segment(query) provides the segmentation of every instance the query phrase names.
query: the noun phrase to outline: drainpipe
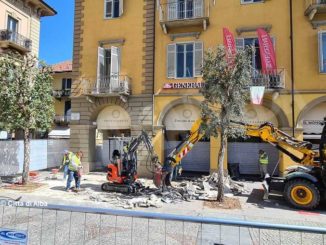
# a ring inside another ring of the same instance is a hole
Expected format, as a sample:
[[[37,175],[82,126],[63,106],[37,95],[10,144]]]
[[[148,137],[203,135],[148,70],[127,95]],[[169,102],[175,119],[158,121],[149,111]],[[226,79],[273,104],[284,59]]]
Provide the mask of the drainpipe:
[[[154,17],[153,26],[154,24],[153,31],[153,36],[154,34],[153,41],[153,71],[152,69],[153,74],[153,78],[152,93],[152,101],[153,99],[152,106],[152,133],[154,136],[154,118],[155,100],[155,49],[156,31],[156,13],[158,6],[157,7],[158,2],[156,1],[154,1]]]
[[[293,26],[293,1],[291,0],[289,0],[289,4],[290,10],[289,14],[290,14],[290,46],[291,58],[291,98],[292,116],[292,136],[295,136],[295,110],[294,105],[295,101],[294,90],[294,45]]]

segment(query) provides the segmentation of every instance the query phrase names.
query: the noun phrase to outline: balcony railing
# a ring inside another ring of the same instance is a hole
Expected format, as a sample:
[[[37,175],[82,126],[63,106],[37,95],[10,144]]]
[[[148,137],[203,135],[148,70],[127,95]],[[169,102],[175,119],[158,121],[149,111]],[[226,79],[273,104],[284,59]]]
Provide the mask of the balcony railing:
[[[265,74],[260,70],[253,70],[252,73],[252,85],[255,86],[265,86],[267,90],[268,89],[284,89],[285,87],[285,73],[284,69],[276,69],[278,70],[273,70]]]
[[[81,82],[82,86],[83,93],[86,95],[99,96],[107,96],[126,95],[130,95],[130,80],[131,80],[128,76],[124,75],[114,75],[106,77],[107,76],[105,76],[98,78],[93,79],[89,78],[83,78]]]
[[[305,0],[306,7],[305,10],[305,15],[308,16],[309,20],[313,22],[315,21],[315,16],[318,14],[322,14],[326,13],[326,0]],[[317,22],[325,21],[326,20],[326,16],[323,17],[325,18],[318,18]]]
[[[54,122],[60,124],[66,124],[70,122],[71,120],[71,116],[69,115],[70,116],[66,115],[64,116],[62,115],[56,115],[54,118]]]
[[[69,97],[71,94],[71,89],[63,89],[59,90],[53,90],[53,92],[52,93],[55,98]]]
[[[209,14],[209,0],[187,0],[181,1],[175,0],[174,2],[170,3],[161,4],[159,8],[160,23],[165,33],[169,32],[171,28],[177,27],[194,26],[200,27],[205,30],[206,30],[208,24],[209,24],[208,20]]]
[[[16,32],[11,31],[6,29],[2,30],[0,30],[0,42],[2,47],[4,47],[2,43],[5,42],[9,44],[4,46],[6,47],[5,48],[11,47],[19,49],[19,51],[27,52],[31,51],[32,47],[32,42],[31,40]]]

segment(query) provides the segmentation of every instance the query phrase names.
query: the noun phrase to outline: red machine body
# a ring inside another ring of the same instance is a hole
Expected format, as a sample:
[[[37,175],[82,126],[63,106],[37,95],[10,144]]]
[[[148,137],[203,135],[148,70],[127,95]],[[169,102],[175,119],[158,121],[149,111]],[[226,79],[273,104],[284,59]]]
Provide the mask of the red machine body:
[[[127,179],[127,176],[120,174],[119,166],[115,164],[109,163],[111,164],[108,164],[107,180],[110,182],[120,184],[124,184],[126,179]],[[135,181],[138,177],[136,174],[134,177]]]

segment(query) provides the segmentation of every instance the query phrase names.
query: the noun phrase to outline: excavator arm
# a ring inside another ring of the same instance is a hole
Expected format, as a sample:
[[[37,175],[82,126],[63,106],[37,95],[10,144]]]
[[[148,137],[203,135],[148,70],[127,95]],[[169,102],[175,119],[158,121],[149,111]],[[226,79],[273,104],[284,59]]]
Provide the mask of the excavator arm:
[[[259,126],[247,124],[241,122],[231,121],[236,125],[244,127],[246,136],[259,138],[265,142],[269,143],[275,147],[279,150],[287,155],[294,161],[300,164],[308,166],[316,166],[316,162],[313,160],[316,156],[316,152],[312,150],[312,145],[310,142],[298,140],[275,127],[270,123],[265,123]]]
[[[185,140],[175,147],[167,157],[165,163],[163,167],[163,171],[166,171],[171,172],[171,171],[175,166],[179,165],[181,161],[192,149],[195,144],[202,138],[204,134],[200,132],[200,126],[202,122],[202,119],[197,119],[194,124],[193,124],[189,134]]]

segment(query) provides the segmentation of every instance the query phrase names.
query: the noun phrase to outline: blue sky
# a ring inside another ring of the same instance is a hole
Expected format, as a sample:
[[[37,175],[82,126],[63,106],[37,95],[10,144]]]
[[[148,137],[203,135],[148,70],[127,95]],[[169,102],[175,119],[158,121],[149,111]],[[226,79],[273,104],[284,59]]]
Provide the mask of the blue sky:
[[[40,53],[39,56],[41,60],[43,60],[48,64],[54,64],[63,61],[72,59],[73,41],[73,29],[74,7],[74,0],[47,0],[45,1],[59,13],[55,16],[49,17],[42,17],[41,22]]]

